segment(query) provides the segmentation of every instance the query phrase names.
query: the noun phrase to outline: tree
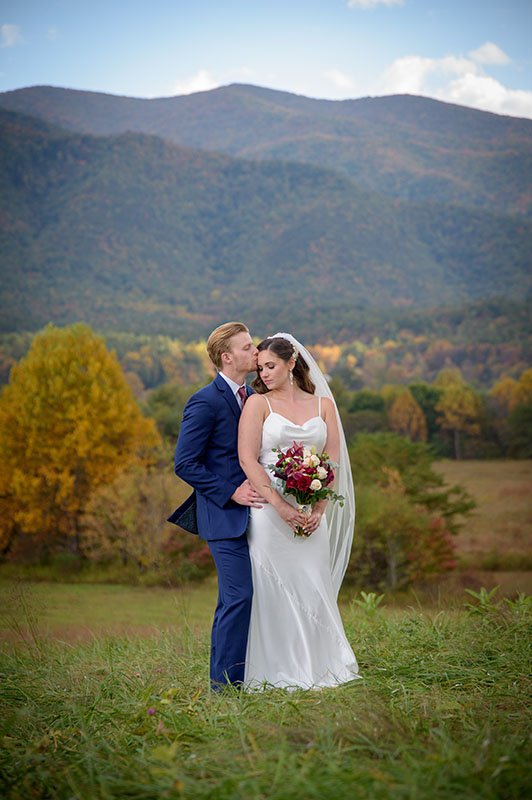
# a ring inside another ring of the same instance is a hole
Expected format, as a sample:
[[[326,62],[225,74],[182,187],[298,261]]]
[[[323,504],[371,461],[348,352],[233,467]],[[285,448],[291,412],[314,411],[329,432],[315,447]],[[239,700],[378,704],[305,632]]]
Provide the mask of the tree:
[[[508,420],[509,433],[510,437],[510,454],[519,458],[532,458],[532,403],[517,406],[511,413]]]
[[[82,523],[81,549],[84,555],[96,563],[119,563],[138,573],[156,572],[173,584],[180,583],[192,577],[201,577],[214,566],[207,543],[198,537],[167,523],[166,519],[175,495],[175,477],[167,469],[164,473],[160,469],[144,468],[137,464],[130,469],[121,473],[112,484],[102,486],[94,492],[85,508]]]
[[[438,430],[436,421],[437,415],[435,408],[440,398],[442,391],[426,383],[419,382],[410,384],[408,388],[416,402],[423,412],[427,426],[427,431],[429,442],[434,436]]]
[[[405,390],[399,394],[393,403],[389,412],[388,416],[390,427],[395,432],[407,437],[413,441],[427,441],[427,425],[423,412],[409,391]]]
[[[480,421],[481,409],[479,399],[472,389],[464,383],[450,382],[445,387],[441,397],[436,406],[436,410],[439,414],[437,421],[443,429],[453,433],[455,456],[459,461],[462,456],[462,447],[461,438],[462,434],[479,435],[481,431]]]
[[[442,477],[431,468],[433,457],[429,448],[423,443],[410,441],[392,433],[361,434],[350,449],[350,453],[357,498],[357,522],[352,556],[347,574],[365,587],[382,588],[406,587],[410,582],[454,567],[452,535],[457,533],[462,519],[475,505],[471,497],[458,485],[446,487]]]
[[[354,393],[349,410],[352,413],[369,410],[383,413],[385,409],[384,404],[384,400],[378,392],[366,388]]]
[[[31,543],[34,554],[50,552],[66,545],[75,553],[79,547],[80,515],[92,492],[100,486],[112,482],[120,471],[147,457],[149,449],[161,443],[153,421],[143,417],[115,356],[106,349],[103,339],[97,336],[83,323],[61,329],[49,326],[35,338],[27,355],[12,369],[10,382],[0,396],[0,492],[9,507],[9,518],[2,514],[1,524],[2,548],[5,552],[13,542],[13,536]]]

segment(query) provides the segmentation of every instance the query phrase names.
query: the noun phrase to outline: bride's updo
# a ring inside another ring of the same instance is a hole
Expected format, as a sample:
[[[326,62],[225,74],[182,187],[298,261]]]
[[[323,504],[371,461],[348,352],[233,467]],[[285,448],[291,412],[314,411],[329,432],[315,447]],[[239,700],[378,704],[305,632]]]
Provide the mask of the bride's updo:
[[[302,355],[298,353],[294,345],[286,339],[279,337],[269,337],[260,342],[257,346],[259,352],[266,350],[270,351],[276,356],[286,362],[290,361],[291,358],[295,358],[295,365],[292,371],[295,380],[298,386],[304,391],[314,395],[315,386],[310,378],[309,367]],[[251,384],[255,391],[260,394],[266,394],[269,390],[262,380],[259,372]]]

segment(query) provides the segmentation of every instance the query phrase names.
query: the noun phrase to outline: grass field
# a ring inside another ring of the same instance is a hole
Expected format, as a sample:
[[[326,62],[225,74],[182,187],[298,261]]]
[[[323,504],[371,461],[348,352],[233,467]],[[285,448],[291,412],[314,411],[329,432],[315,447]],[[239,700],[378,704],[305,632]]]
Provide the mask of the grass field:
[[[507,569],[532,568],[532,460],[514,461],[492,461],[454,461],[436,462],[434,466],[449,484],[457,483],[465,486],[477,502],[477,508],[459,534],[456,540],[458,555],[464,563],[479,567]]]
[[[208,636],[183,625],[180,631],[161,631],[155,636],[98,635],[85,642],[62,642],[44,637],[33,626],[29,606],[26,641],[4,646],[0,670],[0,797],[10,799],[107,800],[173,798],[251,799],[334,798],[462,800],[520,800],[532,794],[532,716],[530,668],[532,606],[522,598],[498,603],[484,594],[479,601],[470,598],[478,613],[463,611],[382,610],[353,604],[345,614],[346,632],[357,654],[364,680],[320,692],[270,690],[256,693],[212,695],[207,687]]]
[[[0,579],[0,797],[9,800],[104,800],[178,798],[302,800],[359,800],[521,800],[532,795],[532,683],[530,672],[532,641],[532,602],[517,591],[532,593],[532,571],[481,571],[491,554],[506,568],[514,557],[530,554],[531,513],[528,489],[532,475],[532,462],[447,462],[436,465],[453,482],[464,483],[480,503],[477,515],[458,537],[458,548],[464,569],[430,589],[387,598],[377,608],[345,586],[341,595],[342,615],[365,680],[321,692],[269,690],[262,693],[211,695],[208,685],[208,633],[216,596],[216,579],[179,589],[89,584],[66,584]],[[491,597],[480,585],[502,583]],[[475,588],[477,597],[464,592],[465,585]]]

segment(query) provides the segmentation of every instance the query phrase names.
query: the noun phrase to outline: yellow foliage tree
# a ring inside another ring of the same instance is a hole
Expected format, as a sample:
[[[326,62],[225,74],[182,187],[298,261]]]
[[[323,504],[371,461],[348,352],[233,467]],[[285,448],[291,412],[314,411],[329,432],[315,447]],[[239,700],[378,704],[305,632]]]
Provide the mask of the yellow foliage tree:
[[[520,405],[528,405],[532,404],[532,368],[531,368],[523,372],[518,381],[515,391],[515,403],[514,408]]]
[[[481,430],[479,420],[481,409],[479,399],[472,389],[466,383],[451,381],[443,385],[443,393],[435,408],[438,414],[437,423],[444,429],[453,433],[454,440],[455,456],[458,461],[461,457],[461,434],[479,435]]]
[[[410,391],[407,390],[402,392],[397,396],[390,409],[388,416],[390,427],[393,431],[408,438],[412,441],[427,441],[427,426],[425,417],[422,410],[412,395]]]
[[[516,392],[517,382],[511,378],[504,378],[504,379],[495,384],[490,391],[490,395],[494,397],[503,415],[506,416],[517,406],[516,397]]]
[[[15,537],[30,537],[33,553],[48,552],[66,543],[73,552],[78,549],[81,512],[95,488],[110,482],[124,469],[147,454],[160,440],[152,420],[143,417],[114,354],[107,351],[104,341],[82,323],[61,329],[49,326],[35,338],[28,354],[12,370],[9,384],[0,395],[0,491],[9,512],[0,514],[0,548],[5,553]]]

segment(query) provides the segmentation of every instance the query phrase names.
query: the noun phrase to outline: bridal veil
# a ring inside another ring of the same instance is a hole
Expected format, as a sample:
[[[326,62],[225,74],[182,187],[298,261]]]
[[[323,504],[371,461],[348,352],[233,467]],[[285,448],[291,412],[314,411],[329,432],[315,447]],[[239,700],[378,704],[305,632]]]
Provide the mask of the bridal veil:
[[[315,395],[331,399],[335,407],[340,437],[339,467],[337,468],[334,488],[336,492],[344,497],[343,507],[338,503],[329,502],[325,512],[329,530],[330,544],[331,569],[333,585],[337,596],[349,561],[354,531],[355,515],[355,502],[354,489],[346,440],[336,402],[323,373],[315,360],[306,348],[291,334],[280,332],[271,337],[286,339],[296,347],[309,366],[311,380],[315,385]]]

